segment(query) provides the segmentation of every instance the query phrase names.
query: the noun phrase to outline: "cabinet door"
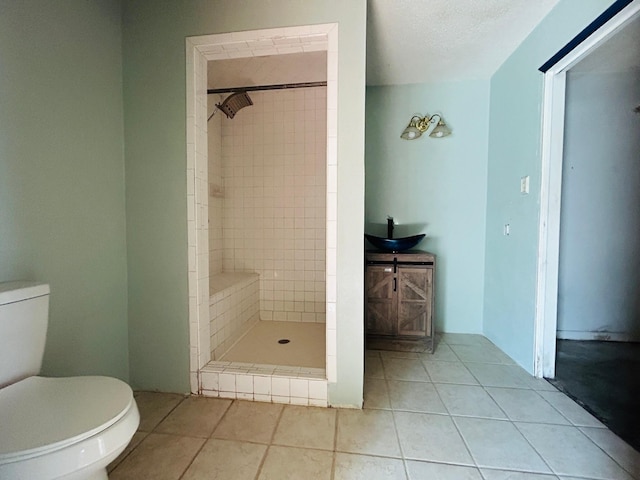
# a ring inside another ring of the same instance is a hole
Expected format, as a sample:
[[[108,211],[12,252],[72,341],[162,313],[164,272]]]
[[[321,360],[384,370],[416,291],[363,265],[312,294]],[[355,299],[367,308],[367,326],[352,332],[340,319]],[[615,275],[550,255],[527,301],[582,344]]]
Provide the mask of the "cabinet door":
[[[366,332],[370,334],[387,335],[394,335],[398,332],[396,326],[397,310],[396,298],[394,290],[395,280],[392,266],[368,266],[366,270]]]
[[[425,336],[430,334],[432,314],[431,310],[433,270],[431,268],[409,267],[400,266],[398,270],[398,335]]]

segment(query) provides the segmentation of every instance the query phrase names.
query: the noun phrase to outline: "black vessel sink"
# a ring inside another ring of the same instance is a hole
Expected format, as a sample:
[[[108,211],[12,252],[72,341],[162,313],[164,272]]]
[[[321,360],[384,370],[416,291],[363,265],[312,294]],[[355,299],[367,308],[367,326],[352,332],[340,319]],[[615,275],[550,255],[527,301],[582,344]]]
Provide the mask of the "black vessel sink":
[[[399,252],[411,249],[415,247],[426,235],[422,234],[407,237],[397,238],[388,238],[378,237],[373,235],[365,234],[367,240],[378,249],[391,252]]]

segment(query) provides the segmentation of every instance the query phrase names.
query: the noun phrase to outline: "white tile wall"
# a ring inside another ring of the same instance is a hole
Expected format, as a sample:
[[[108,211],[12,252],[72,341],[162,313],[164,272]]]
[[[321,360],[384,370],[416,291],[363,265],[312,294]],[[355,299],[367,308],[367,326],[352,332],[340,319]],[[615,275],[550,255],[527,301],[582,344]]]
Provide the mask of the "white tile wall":
[[[209,312],[210,318],[209,329],[210,337],[211,359],[218,359],[245,333],[259,320],[259,274],[247,272],[231,272],[212,275],[209,280],[210,290],[210,297]]]
[[[255,104],[239,111],[232,120],[221,115],[224,192],[222,229],[223,243],[223,271],[254,271],[260,273],[260,308],[262,320],[325,322],[326,299],[325,261],[327,171],[326,150],[326,87],[269,91],[249,93]]]
[[[327,381],[324,369],[295,367],[276,366],[220,361],[212,361],[203,368],[200,373],[202,395],[211,397],[232,398],[267,402],[328,407]]]

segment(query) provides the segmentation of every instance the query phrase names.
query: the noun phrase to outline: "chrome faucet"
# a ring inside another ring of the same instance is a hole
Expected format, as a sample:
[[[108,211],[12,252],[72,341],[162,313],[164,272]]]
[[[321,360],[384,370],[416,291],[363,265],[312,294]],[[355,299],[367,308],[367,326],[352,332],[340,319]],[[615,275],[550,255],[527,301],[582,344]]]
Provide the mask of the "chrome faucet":
[[[393,236],[394,225],[394,221],[393,217],[389,216],[387,218],[387,238],[392,240]]]

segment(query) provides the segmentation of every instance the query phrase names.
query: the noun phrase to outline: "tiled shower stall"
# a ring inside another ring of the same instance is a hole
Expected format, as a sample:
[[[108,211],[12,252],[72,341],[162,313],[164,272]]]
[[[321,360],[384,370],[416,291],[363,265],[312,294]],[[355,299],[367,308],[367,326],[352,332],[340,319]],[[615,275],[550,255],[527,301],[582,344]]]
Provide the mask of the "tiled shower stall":
[[[335,354],[335,298],[337,135],[337,34],[335,24],[241,33],[248,39],[230,42],[250,50],[256,41],[261,46],[260,55],[278,54],[264,49],[266,36],[275,44],[303,42],[310,51],[327,50],[327,86],[249,92],[254,104],[239,111],[232,120],[218,112],[207,124],[205,106],[211,111],[226,95],[206,95],[206,61],[234,57],[236,49],[214,53],[205,51],[218,41],[228,46],[229,35],[216,35],[187,40],[187,52],[194,53],[194,90],[196,101],[192,139],[195,144],[194,220],[190,227],[197,227],[189,243],[195,239],[195,272],[190,273],[190,309],[192,360],[192,391],[206,395],[324,406],[328,405],[327,382],[335,381],[337,366]],[[306,368],[218,361],[219,357],[259,320],[322,324],[326,326],[326,368]],[[207,153],[204,160],[202,144],[208,140]],[[209,268],[203,273],[205,257]],[[288,47],[280,53],[292,53]]]

